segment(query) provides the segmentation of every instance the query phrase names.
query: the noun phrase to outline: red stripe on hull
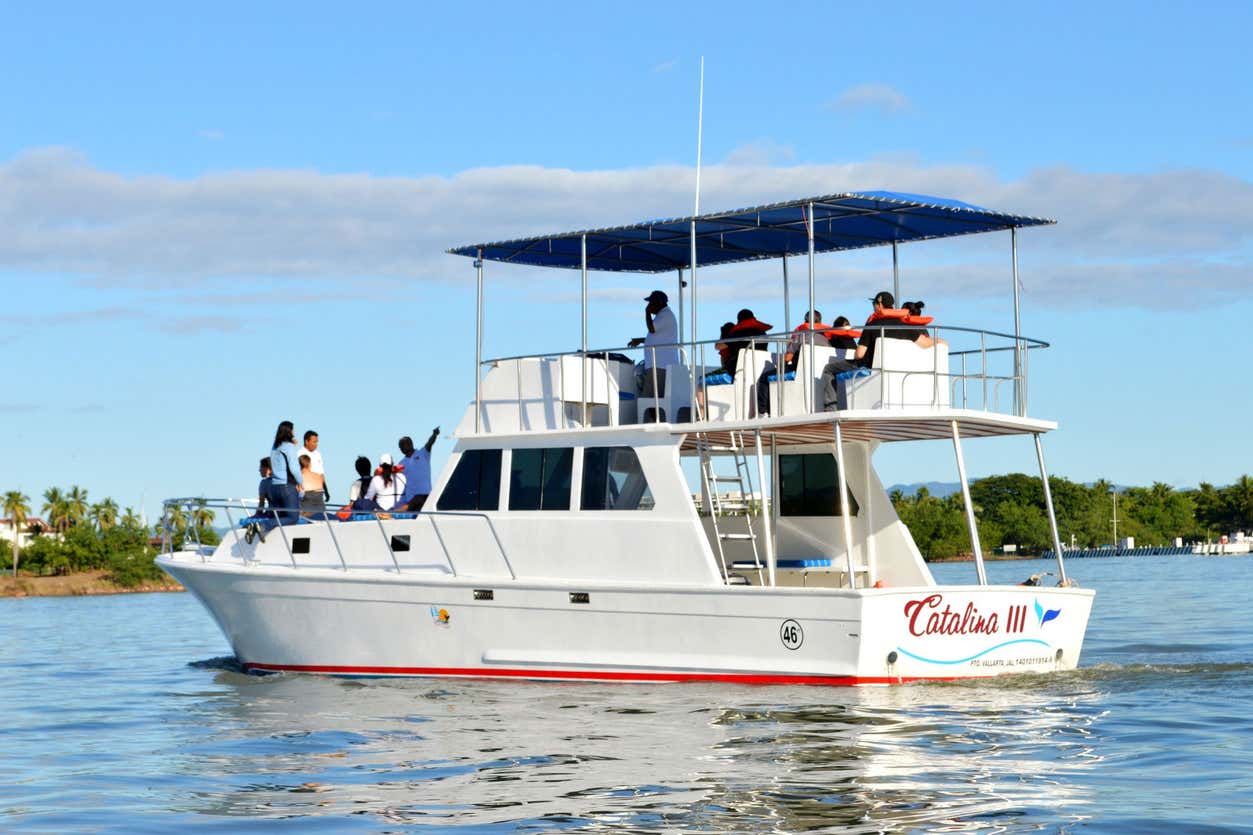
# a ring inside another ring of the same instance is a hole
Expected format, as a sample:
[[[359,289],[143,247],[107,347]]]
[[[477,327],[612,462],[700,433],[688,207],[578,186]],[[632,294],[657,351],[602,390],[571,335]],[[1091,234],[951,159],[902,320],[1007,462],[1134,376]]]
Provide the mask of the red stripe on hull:
[[[734,673],[693,673],[605,671],[418,667],[339,666],[243,663],[244,670],[274,672],[301,672],[340,675],[489,678],[516,679],[598,681],[653,683],[710,682],[767,685],[802,685],[847,686],[870,684],[894,684],[915,681],[949,681],[966,677],[952,676],[899,677],[879,676],[875,677]]]

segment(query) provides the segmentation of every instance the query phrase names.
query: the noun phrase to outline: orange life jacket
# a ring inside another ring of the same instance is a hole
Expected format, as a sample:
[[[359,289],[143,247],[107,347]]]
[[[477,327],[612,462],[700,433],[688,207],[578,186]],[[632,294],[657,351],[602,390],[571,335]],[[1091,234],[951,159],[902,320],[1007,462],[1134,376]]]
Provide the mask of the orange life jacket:
[[[929,316],[913,316],[907,309],[885,309],[874,313],[866,320],[866,325],[885,320],[895,320],[907,325],[924,326],[930,324],[934,318]]]

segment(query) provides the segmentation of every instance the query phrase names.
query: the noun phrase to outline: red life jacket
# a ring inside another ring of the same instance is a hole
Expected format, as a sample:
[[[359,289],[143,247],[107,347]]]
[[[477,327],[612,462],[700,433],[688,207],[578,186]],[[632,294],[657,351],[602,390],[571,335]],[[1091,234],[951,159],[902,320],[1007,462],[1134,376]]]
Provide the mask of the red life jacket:
[[[772,326],[762,322],[754,318],[750,318],[741,321],[736,324],[728,334],[728,338],[733,338],[747,336],[756,336],[765,334],[770,331]]]

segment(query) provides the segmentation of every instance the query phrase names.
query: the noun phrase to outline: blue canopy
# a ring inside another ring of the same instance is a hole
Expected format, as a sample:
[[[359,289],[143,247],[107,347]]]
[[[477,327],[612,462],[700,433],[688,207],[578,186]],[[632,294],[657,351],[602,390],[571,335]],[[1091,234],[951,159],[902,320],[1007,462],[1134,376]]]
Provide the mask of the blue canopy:
[[[806,212],[813,206],[815,251],[822,252],[861,248],[1056,223],[1050,219],[1007,214],[950,199],[885,191],[828,195],[692,217],[650,221],[632,225],[457,247],[447,251],[453,254],[519,264],[578,269],[581,265],[581,239],[586,236],[588,270],[651,273],[690,267],[690,226],[696,220],[697,266],[772,258],[807,253]]]

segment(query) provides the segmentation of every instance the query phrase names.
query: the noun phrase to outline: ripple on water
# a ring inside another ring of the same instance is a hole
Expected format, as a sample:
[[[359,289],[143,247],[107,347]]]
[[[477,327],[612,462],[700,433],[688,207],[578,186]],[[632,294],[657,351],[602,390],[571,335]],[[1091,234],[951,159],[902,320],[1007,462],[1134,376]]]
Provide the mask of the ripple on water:
[[[1253,657],[1243,637],[1253,631],[1242,576],[1253,562],[1101,560],[1077,567],[1085,584],[1100,589],[1081,669],[1057,675],[858,689],[705,685],[625,686],[331,678],[245,674],[193,599],[183,594],[0,604],[0,633],[48,636],[7,645],[0,673],[5,721],[0,723],[0,831],[166,832],[185,827],[230,831],[371,832],[408,828],[487,833],[523,831],[996,831],[1237,831],[1247,826],[1253,756]],[[1178,575],[1197,570],[1206,606],[1192,606]],[[989,573],[1035,569],[989,564]],[[101,636],[107,651],[82,636]]]

